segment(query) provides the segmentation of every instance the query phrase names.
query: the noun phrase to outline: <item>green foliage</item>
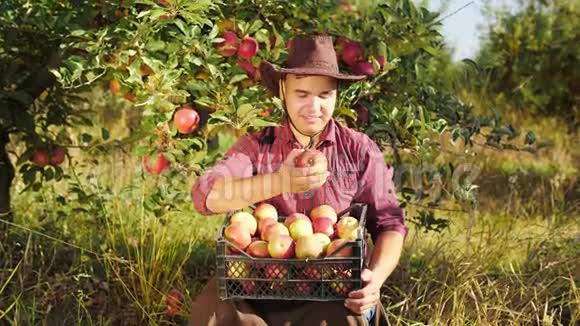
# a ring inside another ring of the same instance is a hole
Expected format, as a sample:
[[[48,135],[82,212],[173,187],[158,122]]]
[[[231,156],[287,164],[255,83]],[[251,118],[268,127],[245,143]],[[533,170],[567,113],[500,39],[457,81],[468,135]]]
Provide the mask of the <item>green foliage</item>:
[[[477,60],[480,70],[486,71],[480,75],[488,77],[480,79],[481,86],[487,89],[491,98],[495,98],[500,102],[507,102],[522,111],[545,115],[559,116],[568,120],[571,127],[577,126],[580,119],[578,92],[580,85],[580,75],[577,68],[580,63],[580,50],[578,46],[580,39],[579,5],[578,1],[559,0],[551,1],[526,0],[519,11],[514,14],[499,12],[493,16],[497,23],[490,27],[487,38]]]

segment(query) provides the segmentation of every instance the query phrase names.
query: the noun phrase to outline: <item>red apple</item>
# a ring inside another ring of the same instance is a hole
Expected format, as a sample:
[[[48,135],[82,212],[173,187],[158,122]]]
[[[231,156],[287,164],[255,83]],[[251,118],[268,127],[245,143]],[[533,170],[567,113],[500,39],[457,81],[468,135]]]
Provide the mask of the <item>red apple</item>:
[[[316,265],[308,264],[307,264],[304,269],[303,272],[304,276],[309,279],[320,279],[322,276],[321,267]]]
[[[238,64],[248,75],[250,77],[253,79],[256,79],[256,75],[257,71],[256,67],[253,66],[251,62],[246,61],[242,60],[238,60]]]
[[[250,213],[242,211],[240,211],[233,214],[230,219],[230,223],[232,224],[236,223],[240,223],[246,227],[248,228],[248,230],[252,236],[255,235],[257,228],[257,222],[256,220]]]
[[[49,164],[50,160],[48,151],[47,151],[43,149],[37,149],[33,154],[31,158],[32,162],[39,167],[44,167]]]
[[[369,121],[369,112],[368,108],[362,105],[357,103],[355,106],[355,110],[357,113],[357,117],[356,124],[359,126],[364,126],[368,125]]]
[[[158,4],[162,6],[166,6],[168,5],[168,1],[166,0],[157,0]]]
[[[359,221],[355,218],[351,216],[345,216],[340,219],[336,225],[337,231],[339,238],[347,240],[354,240],[358,237],[358,233]]]
[[[377,56],[376,59],[379,64],[379,65],[382,69],[384,66],[385,61],[385,57],[383,56]]]
[[[353,251],[352,246],[348,245],[339,250],[338,249],[344,244],[348,242],[347,240],[343,239],[336,239],[331,242],[328,246],[326,256],[330,256],[335,252],[337,253],[332,256],[335,257],[352,257],[353,253]]]
[[[360,61],[359,61],[353,66],[353,70],[356,74],[369,76],[374,74],[375,73],[373,65],[370,62],[362,60]]]
[[[265,274],[266,278],[271,279],[285,279],[287,275],[288,271],[287,267],[283,265],[279,264],[268,264],[265,269]],[[277,282],[272,282],[271,284],[271,288],[273,289],[277,289],[281,288],[284,284],[284,282],[279,281]]]
[[[220,36],[225,40],[217,44],[218,51],[222,56],[227,57],[233,56],[237,51],[238,49],[238,37],[236,33],[231,31],[226,31]]]
[[[256,219],[261,220],[267,218],[275,219],[277,222],[278,218],[278,213],[276,209],[273,205],[266,203],[260,203],[256,208],[254,212],[254,217],[255,215]]]
[[[252,38],[253,37],[246,36],[242,41],[239,46],[238,51],[238,55],[242,58],[246,59],[250,59],[254,57],[257,53],[259,49],[259,45],[256,39]]]
[[[324,217],[328,218],[332,220],[333,224],[337,222],[337,214],[335,210],[335,209],[328,205],[321,205],[311,210],[310,214],[310,218],[314,221],[315,219]]]
[[[335,234],[334,225],[334,223],[331,218],[325,217],[320,217],[312,220],[312,225],[315,233],[319,233],[327,235],[329,238],[333,238]]]
[[[291,237],[295,240],[297,240],[303,237],[311,235],[314,233],[313,230],[312,224],[310,220],[300,219],[293,221],[289,228],[289,230]]]
[[[283,235],[285,235],[289,236],[289,232],[288,228],[285,227],[283,223],[277,222],[274,224],[268,225],[265,229],[261,234],[261,239],[270,242],[272,238]]]
[[[311,167],[316,167],[315,170],[321,172],[327,171],[328,161],[325,155],[321,152],[317,150],[306,150],[301,153],[295,158],[294,162],[296,167],[300,168]]]
[[[243,250],[247,248],[251,242],[251,236],[249,231],[247,227],[242,224],[238,222],[228,225],[224,231],[225,238],[234,245]]]
[[[267,228],[269,226],[277,223],[275,219],[267,218],[259,220],[258,225],[258,231],[261,237],[259,238],[263,239],[262,236],[264,235],[265,231]]]
[[[305,215],[301,213],[292,213],[286,218],[285,223],[284,221],[285,226],[289,228],[292,223],[297,220],[301,219],[310,221],[310,219]]]
[[[147,171],[153,174],[159,174],[164,170],[170,165],[170,163],[161,152],[157,152],[157,159],[154,166],[153,167],[150,163],[150,159],[148,155],[144,157],[144,166]]]
[[[273,258],[286,259],[294,256],[295,251],[295,247],[293,239],[287,235],[280,235],[275,237],[274,237],[269,241],[268,246],[268,251],[271,257]]]
[[[120,91],[121,89],[121,85],[119,81],[114,79],[109,82],[109,88],[111,92],[113,95],[117,95]]]
[[[307,282],[297,282],[295,284],[297,291],[300,296],[307,296],[311,294],[312,288],[311,283]]]
[[[270,257],[268,250],[268,244],[266,241],[258,240],[253,242],[248,246],[248,247],[246,251],[250,256],[258,258],[266,258]]]
[[[189,105],[185,105],[176,111],[173,119],[177,129],[180,133],[184,134],[188,134],[192,133],[196,129],[200,122],[200,117],[195,108]]]
[[[52,155],[50,158],[50,163],[54,165],[59,165],[64,162],[66,152],[64,148],[60,147],[54,147],[52,151]]]
[[[339,37],[336,42],[335,45],[336,48],[338,53],[341,53],[345,47],[350,41],[348,38],[343,37]]]
[[[122,96],[127,100],[133,103],[137,102],[136,101],[136,96],[132,93],[126,93],[126,94]]]
[[[308,235],[310,236],[306,236],[299,238],[296,242],[295,251],[296,257],[300,259],[313,258],[317,258],[321,256],[323,252],[323,246],[321,242],[317,237],[313,235]]]
[[[363,54],[363,50],[361,45],[359,42],[351,41],[344,46],[341,57],[343,61],[347,64],[352,66],[353,65],[357,63],[362,58]]]

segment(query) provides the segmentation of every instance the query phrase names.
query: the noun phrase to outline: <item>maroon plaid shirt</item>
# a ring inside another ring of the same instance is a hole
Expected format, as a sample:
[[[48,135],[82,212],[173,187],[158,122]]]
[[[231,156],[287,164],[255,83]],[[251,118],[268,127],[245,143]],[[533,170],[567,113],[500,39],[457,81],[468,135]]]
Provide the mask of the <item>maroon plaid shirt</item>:
[[[280,215],[286,216],[294,212],[309,213],[313,208],[323,204],[331,205],[337,212],[345,209],[355,202],[368,204],[367,228],[374,242],[382,231],[396,231],[406,236],[408,230],[404,222],[404,211],[400,208],[396,198],[393,180],[393,168],[385,164],[383,154],[375,143],[366,135],[346,127],[331,119],[321,136],[316,148],[328,158],[330,176],[327,182],[319,189],[302,193],[287,193],[265,200],[277,208]],[[245,134],[227,151],[225,157],[198,179],[192,189],[192,197],[195,209],[202,215],[215,214],[206,207],[206,200],[217,176],[226,175],[237,177],[249,177],[259,174],[273,173],[280,167],[291,150],[301,148],[290,128],[288,120],[285,119],[280,127],[269,127],[257,132]]]

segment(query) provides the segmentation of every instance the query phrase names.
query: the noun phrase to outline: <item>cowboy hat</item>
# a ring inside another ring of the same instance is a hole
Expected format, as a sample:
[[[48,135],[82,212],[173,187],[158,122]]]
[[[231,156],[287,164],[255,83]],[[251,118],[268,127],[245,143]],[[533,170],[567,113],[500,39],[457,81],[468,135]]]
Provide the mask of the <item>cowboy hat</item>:
[[[315,35],[313,36],[299,36],[294,39],[288,55],[287,64],[286,68],[280,68],[267,61],[261,63],[259,68],[262,81],[268,90],[275,96],[279,96],[279,81],[283,74],[312,75],[329,76],[340,80],[357,81],[368,77],[363,75],[352,75],[344,74],[339,71],[337,56],[333,44],[332,37],[327,35]]]

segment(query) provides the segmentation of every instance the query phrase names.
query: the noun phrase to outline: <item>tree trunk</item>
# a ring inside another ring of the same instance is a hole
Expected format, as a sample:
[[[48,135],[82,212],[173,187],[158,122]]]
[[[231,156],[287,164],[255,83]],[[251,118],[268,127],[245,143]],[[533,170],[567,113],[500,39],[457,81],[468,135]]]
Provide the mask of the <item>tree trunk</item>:
[[[12,215],[10,201],[10,189],[15,175],[15,171],[7,152],[6,147],[10,140],[9,133],[5,130],[1,130],[0,133],[0,219],[12,221]]]

